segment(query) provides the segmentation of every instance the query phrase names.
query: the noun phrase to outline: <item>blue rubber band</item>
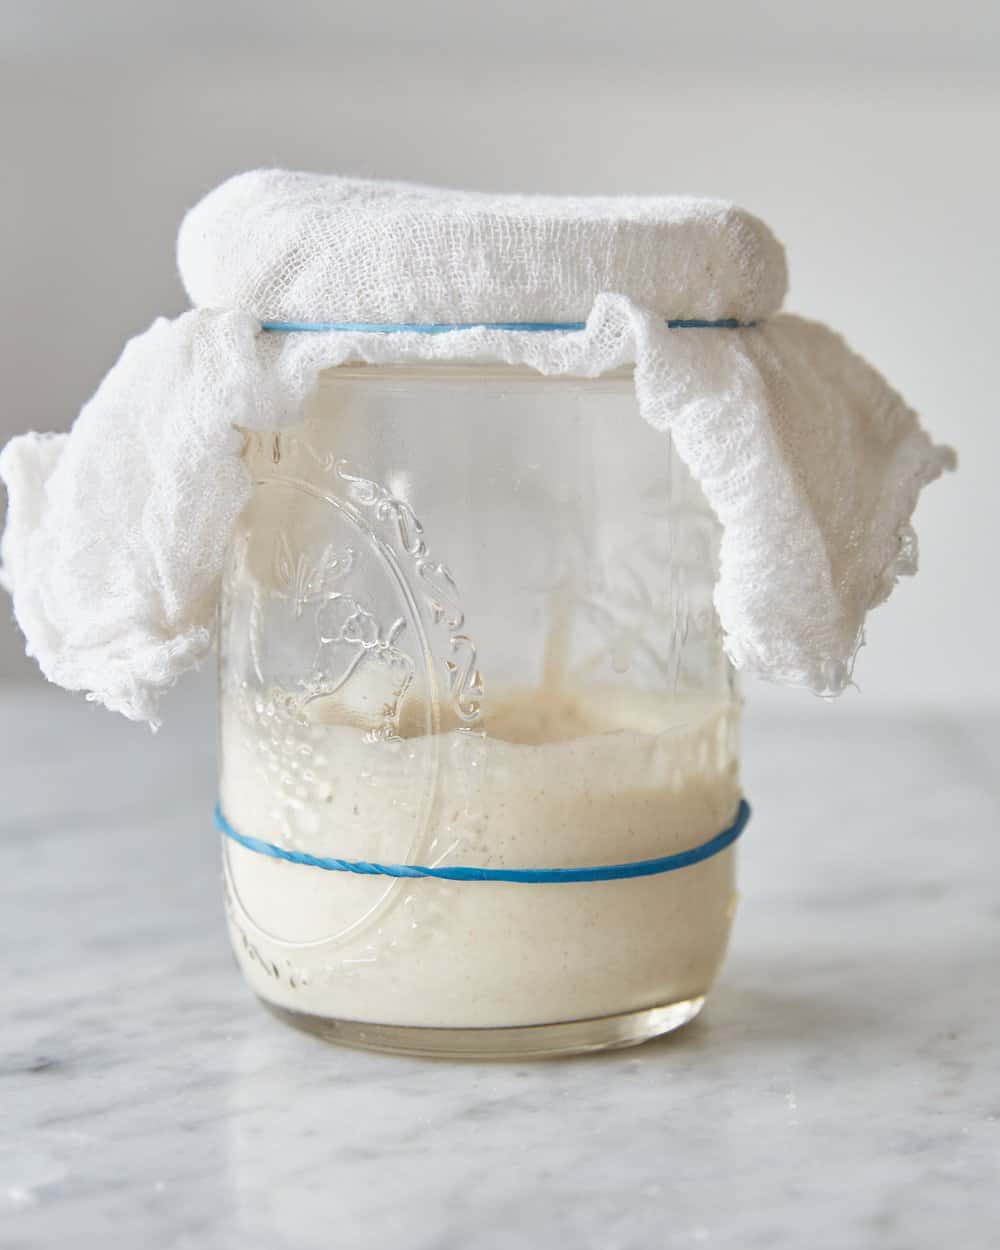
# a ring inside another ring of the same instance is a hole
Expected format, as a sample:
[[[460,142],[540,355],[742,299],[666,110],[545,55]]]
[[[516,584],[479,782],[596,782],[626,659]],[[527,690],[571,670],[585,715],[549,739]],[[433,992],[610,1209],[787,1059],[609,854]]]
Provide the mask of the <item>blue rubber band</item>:
[[[549,883],[594,882],[645,877],[673,871],[699,863],[725,850],[739,838],[749,821],[751,810],[746,800],[741,798],[733,823],[720,833],[695,847],[667,856],[618,864],[576,868],[496,869],[463,866],[427,867],[415,865],[382,864],[356,860],[318,857],[303,852],[291,851],[272,843],[238,833],[228,822],[217,803],[213,814],[216,827],[227,837],[250,851],[291,863],[332,871],[403,878],[429,878],[459,881],[489,881],[540,884]]]
[[[343,332],[388,334],[405,332],[433,335],[476,329],[533,332],[578,332],[585,329],[587,322],[541,322],[406,323],[263,321],[260,328],[266,332]],[[665,324],[672,329],[736,329],[752,327],[757,322],[742,322],[735,318],[725,318],[714,320],[692,319],[666,319]]]

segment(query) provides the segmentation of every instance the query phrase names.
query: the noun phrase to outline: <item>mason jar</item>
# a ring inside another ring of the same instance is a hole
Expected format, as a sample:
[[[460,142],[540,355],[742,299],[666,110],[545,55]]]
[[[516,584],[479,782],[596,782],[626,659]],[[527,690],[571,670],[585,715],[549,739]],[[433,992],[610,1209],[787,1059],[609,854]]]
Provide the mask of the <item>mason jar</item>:
[[[414,367],[358,365],[326,371],[300,425],[279,433],[247,433],[245,459],[257,486],[231,542],[220,612],[220,806],[228,922],[236,957],[249,985],[266,1006],[289,1023],[344,1043],[419,1054],[489,1056],[567,1053],[631,1044],[680,1026],[698,1014],[723,959],[735,906],[734,847],[683,859],[739,819],[738,698],[713,605],[719,524],[665,435],[639,418],[630,369],[592,379],[543,376],[525,367],[432,364]],[[666,859],[674,868],[629,876],[604,869]]]

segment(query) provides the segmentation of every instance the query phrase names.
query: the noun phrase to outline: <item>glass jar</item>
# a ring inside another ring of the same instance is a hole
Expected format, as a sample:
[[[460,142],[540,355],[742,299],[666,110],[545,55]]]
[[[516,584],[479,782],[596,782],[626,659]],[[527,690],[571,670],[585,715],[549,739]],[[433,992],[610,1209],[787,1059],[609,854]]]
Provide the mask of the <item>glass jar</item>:
[[[665,435],[638,417],[630,370],[592,380],[545,377],[525,368],[435,365],[416,367],[354,366],[327,371],[301,425],[282,433],[247,435],[246,460],[258,485],[231,544],[220,613],[221,813],[243,841],[223,838],[228,921],[237,959],[251,987],[269,1008],[293,1024],[346,1043],[414,1053],[490,1056],[565,1053],[634,1043],[677,1027],[697,1015],[723,958],[735,904],[732,848],[685,868],[632,879],[525,882],[367,876],[311,864],[307,857],[441,868],[546,869],[629,863],[683,852],[731,825],[738,805],[738,701],[712,602],[720,529]]]

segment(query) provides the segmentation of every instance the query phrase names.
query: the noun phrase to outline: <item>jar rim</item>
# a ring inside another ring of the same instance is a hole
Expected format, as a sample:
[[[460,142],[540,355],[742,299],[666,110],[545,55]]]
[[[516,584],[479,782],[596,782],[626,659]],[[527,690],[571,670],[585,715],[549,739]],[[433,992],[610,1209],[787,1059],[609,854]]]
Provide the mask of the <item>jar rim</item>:
[[[590,388],[607,388],[615,390],[632,387],[634,368],[631,364],[614,369],[595,377],[565,374],[545,374],[526,364],[510,365],[500,362],[448,361],[444,362],[373,363],[351,362],[323,370],[319,377],[319,385],[323,390],[347,382],[404,384],[437,383],[444,381],[479,381],[523,385],[585,385],[590,393]]]

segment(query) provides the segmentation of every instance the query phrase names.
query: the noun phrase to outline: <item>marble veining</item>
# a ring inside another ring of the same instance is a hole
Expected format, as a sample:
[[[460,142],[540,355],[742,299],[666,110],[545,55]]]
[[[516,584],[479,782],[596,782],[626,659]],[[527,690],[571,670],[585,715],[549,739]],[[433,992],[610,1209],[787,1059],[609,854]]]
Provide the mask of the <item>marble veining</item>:
[[[705,1246],[728,1250],[917,1250],[951,1244],[970,1250],[996,1246],[1000,1219],[1000,718],[866,716],[859,702],[831,706],[789,695],[787,718],[748,716],[745,777],[756,818],[740,848],[743,900],[729,962],[702,1019],[673,1037],[611,1056],[511,1065],[414,1061],[332,1048],[281,1026],[256,1007],[237,975],[225,938],[217,835],[211,827],[214,774],[212,707],[200,688],[174,698],[159,736],[49,688],[0,692],[0,906],[6,987],[0,1044],[0,1243],[7,1249],[117,1246],[209,1250],[633,1250]]]

